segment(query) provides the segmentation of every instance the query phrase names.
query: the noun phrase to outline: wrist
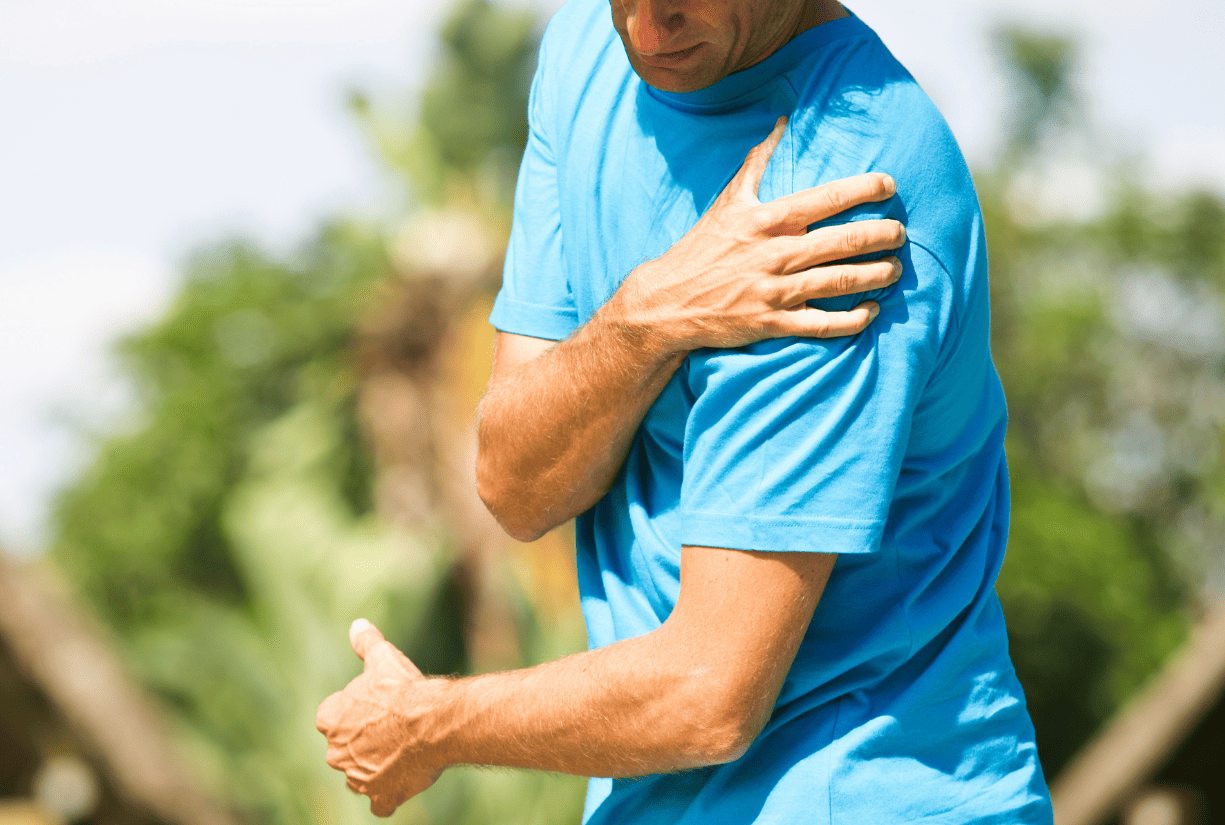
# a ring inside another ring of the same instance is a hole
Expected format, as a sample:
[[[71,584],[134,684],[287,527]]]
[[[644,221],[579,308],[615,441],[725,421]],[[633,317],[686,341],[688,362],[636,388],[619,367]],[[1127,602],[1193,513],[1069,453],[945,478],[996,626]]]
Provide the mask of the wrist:
[[[690,350],[677,333],[679,325],[651,302],[647,292],[639,286],[642,281],[651,282],[650,266],[654,262],[647,262],[631,272],[621,286],[593,318],[603,336],[616,340],[636,357],[635,362],[662,366],[675,358],[683,358]]]
[[[424,772],[436,774],[457,763],[448,752],[452,737],[448,733],[447,695],[454,682],[448,678],[433,677],[421,679],[416,679],[402,686],[399,705],[402,709],[403,726],[401,751],[411,754],[411,758]]]

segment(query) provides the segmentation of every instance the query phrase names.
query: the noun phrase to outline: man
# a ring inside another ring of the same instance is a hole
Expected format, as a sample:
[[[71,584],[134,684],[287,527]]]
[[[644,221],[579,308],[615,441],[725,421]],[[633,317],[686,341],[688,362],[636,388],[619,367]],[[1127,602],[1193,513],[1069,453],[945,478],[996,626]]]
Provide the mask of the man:
[[[532,669],[456,680],[428,679],[364,621],[351,633],[366,672],[320,707],[318,724],[329,740],[328,761],[384,816],[452,764],[477,762],[593,775],[585,822],[1050,823],[1050,807],[993,585],[1008,528],[1002,392],[989,356],[986,265],[980,216],[968,172],[940,116],[872,32],[833,0],[611,0],[572,0],[549,24],[530,103],[531,136],[521,172],[505,278],[491,321],[499,330],[494,371],[480,411],[479,491],[507,531],[528,540],[576,515],[579,581],[592,650]],[[869,259],[901,246],[895,258]]]

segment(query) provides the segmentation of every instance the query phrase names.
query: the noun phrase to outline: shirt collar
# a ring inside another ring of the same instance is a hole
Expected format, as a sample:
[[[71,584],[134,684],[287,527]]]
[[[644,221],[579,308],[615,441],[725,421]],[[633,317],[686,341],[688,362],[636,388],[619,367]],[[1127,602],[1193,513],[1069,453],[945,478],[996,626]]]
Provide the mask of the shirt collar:
[[[709,87],[689,92],[669,92],[643,84],[651,96],[670,107],[699,114],[723,112],[744,107],[764,98],[770,93],[773,81],[793,69],[808,56],[832,41],[855,34],[863,34],[871,31],[860,19],[852,14],[803,31],[756,65],[727,76]]]

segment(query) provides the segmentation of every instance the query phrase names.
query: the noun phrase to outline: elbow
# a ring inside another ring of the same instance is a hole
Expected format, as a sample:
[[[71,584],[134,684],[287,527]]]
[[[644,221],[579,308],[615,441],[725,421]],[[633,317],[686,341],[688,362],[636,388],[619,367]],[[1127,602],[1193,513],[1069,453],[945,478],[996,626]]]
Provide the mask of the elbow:
[[[691,695],[688,704],[690,726],[686,734],[696,751],[694,755],[703,766],[729,763],[741,758],[760,734],[770,714],[770,707],[762,707],[763,703],[750,687],[731,685],[712,686],[709,681]]]
[[[506,533],[513,539],[524,543],[535,541],[548,532],[549,526],[531,518],[527,508],[523,507],[525,495],[507,482],[507,474],[497,469],[485,450],[479,450],[476,464],[476,487],[478,495],[487,509]]]
[[[699,759],[702,767],[731,763],[740,759],[747,751],[752,742],[753,737],[747,738],[732,731],[726,731],[711,734],[699,744]]]
[[[495,513],[495,518],[505,533],[518,542],[527,543],[533,542],[541,538],[548,532],[548,528],[543,528],[524,522],[519,522],[504,518],[499,518]]]
[[[722,719],[708,727],[704,735],[700,739],[700,754],[704,765],[726,764],[740,759],[748,750],[763,727],[746,720],[738,718]]]

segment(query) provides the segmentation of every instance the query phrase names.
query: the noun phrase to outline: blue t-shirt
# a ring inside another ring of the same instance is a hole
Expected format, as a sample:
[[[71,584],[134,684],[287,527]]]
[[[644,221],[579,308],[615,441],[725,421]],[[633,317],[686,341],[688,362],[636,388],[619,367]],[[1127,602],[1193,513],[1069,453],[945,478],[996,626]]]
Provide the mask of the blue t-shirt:
[[[577,560],[582,603],[592,648],[646,633],[663,623],[677,601],[682,545],[840,554],[767,726],[741,760],[704,769],[628,780],[592,779],[584,821],[592,823],[1050,823],[1052,815],[1024,699],[1009,659],[1003,615],[993,588],[1007,535],[1008,491],[1004,454],[1005,404],[989,352],[987,267],[981,216],[969,173],[945,121],[868,26],[852,16],[803,32],[764,61],[698,92],[675,94],[652,89],[635,75],[612,25],[607,0],[570,0],[547,27],[530,102],[531,133],[521,170],[503,285],[490,320],[500,331],[548,339],[563,339],[597,311],[636,265],[664,254],[697,221],[781,114],[791,120],[762,180],[762,201],[867,170],[889,172],[899,184],[894,199],[857,208],[836,221],[892,216],[908,225],[901,281],[889,290],[813,303],[840,310],[873,296],[883,307],[877,319],[860,335],[824,340],[788,338],[691,354],[650,409],[610,492],[577,521]]]

